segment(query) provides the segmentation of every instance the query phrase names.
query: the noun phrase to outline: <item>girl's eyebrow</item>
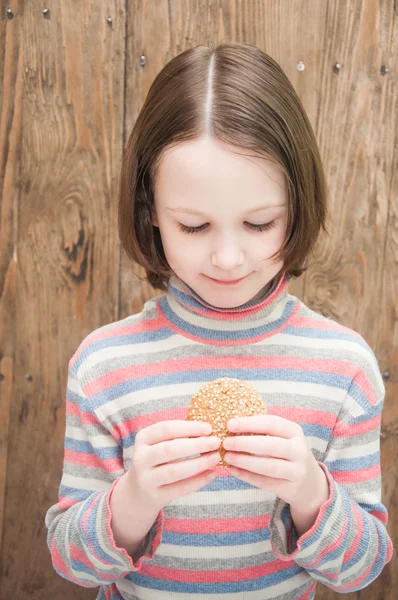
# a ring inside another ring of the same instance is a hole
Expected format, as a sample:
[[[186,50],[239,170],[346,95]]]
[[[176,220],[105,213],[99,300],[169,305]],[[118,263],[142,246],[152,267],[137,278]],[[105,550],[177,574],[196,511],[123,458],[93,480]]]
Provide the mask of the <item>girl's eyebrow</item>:
[[[205,214],[198,211],[196,211],[187,207],[178,206],[173,208],[171,207],[167,207],[167,210],[178,212],[180,212],[202,216],[206,216]],[[282,207],[286,206],[286,204],[279,204],[277,205],[267,205],[250,209],[247,211],[248,213],[259,212],[259,211],[271,208]]]

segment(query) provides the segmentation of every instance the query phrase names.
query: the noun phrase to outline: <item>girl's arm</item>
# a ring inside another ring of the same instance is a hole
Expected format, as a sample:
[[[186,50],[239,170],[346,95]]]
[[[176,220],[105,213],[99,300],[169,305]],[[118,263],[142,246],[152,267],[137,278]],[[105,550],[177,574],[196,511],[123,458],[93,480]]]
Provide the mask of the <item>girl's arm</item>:
[[[304,568],[315,580],[340,593],[347,593],[365,588],[378,577],[384,567],[392,558],[393,546],[386,529],[388,518],[387,511],[381,500],[380,441],[381,417],[385,393],[385,389],[376,358],[368,345],[362,353],[361,365],[348,390],[338,418],[323,462],[318,462],[324,470],[329,484],[330,496],[321,507],[313,527],[300,537],[294,527],[288,505],[280,500],[275,508],[271,521],[271,542],[275,555],[283,561],[293,561]]]
[[[143,557],[152,558],[160,542],[160,534],[163,518],[162,513],[155,515],[137,515],[137,529],[128,531],[128,538],[119,534],[126,514],[123,510],[127,493],[119,494],[124,491],[123,478],[124,473],[122,447],[101,422],[88,398],[83,393],[75,372],[69,368],[66,396],[66,424],[63,471],[58,496],[58,503],[51,506],[45,517],[45,524],[48,530],[47,541],[55,571],[62,577],[83,587],[93,588],[120,580],[132,571],[140,571]],[[112,521],[111,502],[116,508],[116,528],[120,546],[116,543]],[[149,534],[144,548],[140,543],[145,534],[145,529],[148,518],[152,519],[153,525],[148,524]],[[136,554],[134,562],[123,545]],[[121,486],[116,492],[116,499],[111,498],[115,488],[120,482]],[[130,505],[130,517],[135,507]]]

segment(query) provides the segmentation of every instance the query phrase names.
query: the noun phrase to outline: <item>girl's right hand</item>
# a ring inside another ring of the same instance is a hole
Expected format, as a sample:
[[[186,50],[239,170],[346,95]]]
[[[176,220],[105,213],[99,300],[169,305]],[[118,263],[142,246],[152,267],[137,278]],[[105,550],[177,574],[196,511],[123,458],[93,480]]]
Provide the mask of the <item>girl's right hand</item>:
[[[153,424],[139,431],[136,436],[131,465],[126,476],[130,483],[129,487],[133,490],[135,500],[144,506],[149,506],[158,510],[176,499],[199,489],[207,483],[211,468],[216,466],[220,459],[220,455],[217,450],[220,446],[221,440],[215,436],[210,436],[209,425],[199,421],[170,420]],[[201,453],[200,457],[187,460],[184,458]]]

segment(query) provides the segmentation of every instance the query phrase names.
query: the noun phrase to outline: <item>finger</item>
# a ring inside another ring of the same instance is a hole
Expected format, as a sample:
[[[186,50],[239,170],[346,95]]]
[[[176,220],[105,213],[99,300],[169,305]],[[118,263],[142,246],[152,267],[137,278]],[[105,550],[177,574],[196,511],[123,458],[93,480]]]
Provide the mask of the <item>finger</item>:
[[[273,458],[268,459],[264,457],[258,457],[240,454],[238,453],[227,453],[224,458],[227,463],[234,467],[236,467],[261,475],[277,479],[281,479],[289,481],[293,481],[294,477],[294,466],[292,462],[284,460],[280,460]]]
[[[230,470],[232,475],[239,479],[257,487],[265,490],[281,497],[285,495],[287,488],[290,484],[290,481],[265,476],[253,473],[241,468],[233,467]]]
[[[153,445],[165,441],[177,438],[193,437],[198,436],[204,436],[210,434],[211,430],[209,424],[201,421],[169,420],[171,421],[162,421],[141,430],[137,434],[136,441],[138,437],[141,444]]]
[[[220,459],[219,453],[210,453],[209,455],[176,463],[165,464],[155,467],[155,479],[158,486],[164,485],[187,479],[188,478],[210,469],[214,469],[218,463]]]
[[[289,443],[289,439],[264,435],[256,436],[258,435],[242,436],[233,436],[224,439],[223,444],[224,448],[236,452],[245,452],[259,456],[266,456],[288,460],[292,460],[295,458],[294,453],[295,446]],[[225,445],[227,441],[233,444],[231,447],[230,444]]]
[[[145,450],[146,454],[146,465],[153,466],[188,458],[199,454],[204,455],[219,449],[221,441],[215,436],[204,437],[198,438],[189,438],[169,440],[160,443],[150,448]]]
[[[300,425],[292,421],[276,415],[255,415],[251,416],[238,418],[238,427],[233,429],[233,432],[257,433],[265,435],[270,435],[277,436],[288,439],[299,435],[303,435],[303,431]],[[229,430],[229,421],[227,426]]]

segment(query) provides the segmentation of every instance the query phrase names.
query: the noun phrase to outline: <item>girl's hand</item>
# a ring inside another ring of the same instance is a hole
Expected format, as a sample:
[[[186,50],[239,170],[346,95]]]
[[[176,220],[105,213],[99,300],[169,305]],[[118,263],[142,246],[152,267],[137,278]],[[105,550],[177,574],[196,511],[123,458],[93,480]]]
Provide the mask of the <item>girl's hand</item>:
[[[222,441],[215,436],[209,436],[211,429],[208,423],[197,421],[171,420],[153,424],[139,431],[136,436],[131,465],[127,474],[127,478],[135,500],[146,506],[159,510],[174,500],[201,488],[209,481],[209,476],[215,471],[208,471],[217,465],[220,459],[219,448]],[[187,457],[202,453],[202,456],[184,461]]]
[[[228,451],[224,458],[226,462],[232,465],[231,474],[244,481],[262,489],[272,492],[297,510],[307,512],[313,507],[318,506],[324,502],[326,476],[314,457],[308,443],[301,426],[294,422],[275,415],[255,415],[236,419],[239,424],[237,429],[231,429],[228,421],[228,429],[236,433],[254,433],[260,435],[226,437],[223,442],[223,447]]]

